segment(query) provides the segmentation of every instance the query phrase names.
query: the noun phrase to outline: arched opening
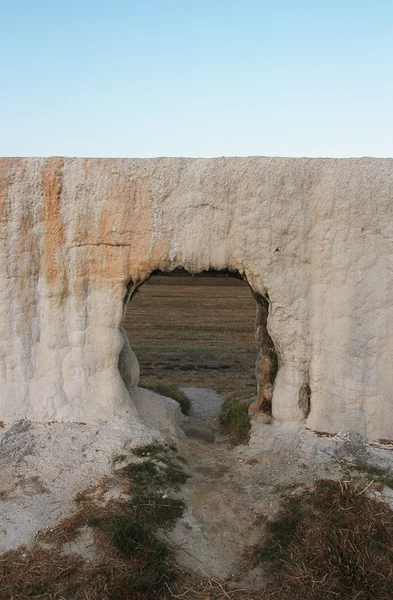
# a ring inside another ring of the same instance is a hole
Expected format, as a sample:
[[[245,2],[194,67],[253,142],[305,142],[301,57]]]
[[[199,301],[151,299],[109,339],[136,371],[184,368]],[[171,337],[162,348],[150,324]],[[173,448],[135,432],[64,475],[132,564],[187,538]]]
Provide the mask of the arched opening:
[[[138,359],[141,371],[140,385],[153,389],[159,387],[160,383],[173,384],[181,388],[209,388],[217,391],[225,398],[235,397],[252,401],[249,413],[261,415],[266,424],[271,421],[273,388],[278,366],[277,355],[267,327],[269,299],[253,291],[245,279],[237,271],[223,270],[217,271],[213,270],[192,274],[183,269],[176,269],[170,272],[155,271],[139,286],[130,283],[125,303],[123,325],[131,346]]]

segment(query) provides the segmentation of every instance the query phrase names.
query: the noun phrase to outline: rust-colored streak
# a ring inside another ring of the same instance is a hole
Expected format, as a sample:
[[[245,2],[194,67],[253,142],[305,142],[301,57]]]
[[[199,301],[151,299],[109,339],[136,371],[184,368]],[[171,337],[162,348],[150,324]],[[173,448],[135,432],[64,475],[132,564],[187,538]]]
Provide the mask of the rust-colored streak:
[[[72,244],[80,246],[92,246],[86,250],[86,256],[91,261],[89,275],[109,278],[128,277],[130,268],[130,253],[132,252],[134,264],[140,261],[148,261],[153,225],[149,200],[150,194],[150,181],[145,177],[132,177],[115,162],[107,161],[97,165],[96,160],[86,159],[83,163],[86,189],[90,192],[89,202],[84,204],[79,214]],[[97,171],[105,174],[105,185],[100,189],[96,188]],[[96,208],[99,203],[100,207],[98,214]]]
[[[65,226],[61,216],[61,197],[63,182],[63,177],[64,159],[59,157],[48,158],[45,166],[42,179],[44,196],[43,211],[45,259],[45,273],[47,284],[61,283],[63,290],[66,286],[66,276],[64,263],[63,266],[59,259],[59,253],[64,246],[66,241],[66,237]]]
[[[0,223],[4,223],[6,220],[5,200],[6,196],[6,169],[8,165],[8,160],[7,162],[6,159],[0,160]]]
[[[123,161],[105,161],[93,159],[83,159],[82,164],[84,179],[77,200],[79,208],[75,228],[72,234],[71,245],[73,249],[71,255],[72,271],[79,280],[73,287],[74,293],[77,298],[83,293],[83,289],[93,281],[104,279],[114,281],[125,280],[130,277],[134,280],[143,279],[153,270],[166,261],[169,253],[169,242],[164,231],[154,236],[155,228],[151,202],[151,181],[146,174],[130,173]],[[75,246],[81,247],[78,251]]]
[[[128,174],[119,170],[117,174],[113,173],[109,174],[110,179],[109,194],[102,208],[98,225],[98,238],[107,242],[128,244],[128,248],[121,253],[123,261],[115,260],[111,261],[111,268],[106,270],[106,277],[127,277],[130,273],[130,252],[132,253],[134,264],[139,260],[149,260],[149,246],[152,227],[151,207],[149,202],[150,190],[150,182],[143,178],[129,178]],[[108,247],[107,252],[111,253]]]

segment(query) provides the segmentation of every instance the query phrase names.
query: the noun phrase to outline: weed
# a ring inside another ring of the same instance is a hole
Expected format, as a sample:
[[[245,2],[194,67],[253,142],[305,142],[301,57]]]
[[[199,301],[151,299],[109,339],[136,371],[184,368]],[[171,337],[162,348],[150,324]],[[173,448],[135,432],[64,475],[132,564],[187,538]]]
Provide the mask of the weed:
[[[185,508],[185,504],[181,499],[168,498],[166,494],[162,495],[161,494],[135,495],[130,503],[130,509],[133,513],[138,521],[162,529],[168,529],[174,525],[177,519],[182,517]]]
[[[179,463],[186,463],[185,458],[178,454],[178,451],[175,445],[171,444],[166,444],[162,445],[157,443],[146,445],[137,449],[133,450],[133,453],[140,458],[146,458],[155,459],[155,460],[168,465],[173,464],[174,459]],[[177,456],[173,456],[174,453]]]
[[[364,600],[387,600],[392,597],[393,583],[393,559],[391,549],[393,542],[393,522],[391,509],[364,494],[362,489],[348,482],[321,480],[316,483],[313,489],[304,491],[297,496],[290,496],[284,502],[277,519],[267,524],[267,532],[262,542],[254,547],[252,557],[255,564],[262,564],[270,580],[272,594],[283,600],[317,600],[336,597],[345,600],[360,598]]]
[[[139,457],[161,458],[166,456],[172,451],[176,451],[176,446],[171,446],[164,444],[152,443],[139,448],[133,450],[134,454]]]
[[[50,599],[59,598],[75,598],[76,584],[76,579],[81,576],[81,563],[83,563],[77,555],[65,556],[54,550],[50,551],[41,549],[29,550],[23,547],[17,550],[10,551],[2,555],[0,561],[0,597],[5,599],[40,598]]]
[[[107,519],[107,533],[113,544],[118,551],[129,555],[137,549],[148,549],[151,543],[150,536],[150,531],[148,530],[139,522],[131,520],[128,516],[122,515],[115,515]]]
[[[98,527],[100,526],[102,522],[102,518],[98,517],[88,517],[86,521],[86,525],[90,527]]]
[[[132,479],[135,485],[141,488],[145,488],[157,483],[160,479],[159,468],[155,462],[151,460],[147,460],[140,463],[133,463],[126,466],[121,470],[121,473]]]
[[[189,477],[182,469],[171,464],[164,465],[158,464],[152,460],[147,460],[141,463],[132,464],[128,465],[121,471],[130,478],[138,488],[148,489],[153,486],[177,490],[181,484],[185,483]]]
[[[166,478],[166,485],[170,488],[175,489],[173,490],[178,490],[180,486],[186,482],[189,477],[190,476],[181,469],[181,468],[173,466],[174,465],[169,465],[166,470],[165,474]]]
[[[85,494],[79,493],[78,493],[75,498],[75,502],[78,504],[82,503],[87,501],[87,496]]]
[[[220,410],[219,419],[222,431],[228,435],[234,445],[245,444],[249,441],[249,434],[251,426],[248,411],[248,404],[244,401],[237,398],[228,398],[223,403]]]
[[[60,600],[61,598],[71,600],[151,600],[159,595],[174,578],[174,571],[170,554],[161,541],[147,538],[148,546],[127,544],[126,540],[141,533],[132,533],[128,527],[127,531],[129,538],[122,539],[118,529],[119,539],[114,535],[114,544],[119,544],[119,550],[107,551],[104,562],[90,563],[77,554],[65,555],[58,551],[39,548],[21,548],[2,555],[0,561],[0,598],[20,600],[30,598],[41,598],[47,600]],[[146,542],[146,538],[140,538],[142,542]]]
[[[154,392],[163,396],[171,398],[177,402],[180,406],[181,410],[183,414],[188,415],[190,411],[191,407],[191,402],[187,395],[183,392],[179,386],[161,383],[162,382],[157,382],[159,383],[149,385],[148,387],[140,384],[139,387],[149,389]]]
[[[366,463],[358,463],[358,464],[350,466],[350,470],[354,473],[362,474],[372,479],[383,486],[389,487],[393,489],[393,474],[386,470],[380,467],[370,465]]]
[[[393,476],[387,473],[386,473],[382,475],[381,475],[378,481],[384,486],[388,487],[392,489],[393,489]]]
[[[285,507],[275,521],[266,523],[268,533],[262,546],[258,545],[254,548],[254,564],[258,564],[262,562],[270,561],[270,566],[273,572],[282,572],[283,564],[281,561],[276,561],[277,557],[284,553],[284,549],[289,547],[298,530],[302,516],[300,499],[295,497],[291,497],[287,499]]]
[[[118,454],[120,455],[115,455],[112,460],[112,465],[116,465],[116,464],[124,462],[126,460],[127,456],[123,454]]]

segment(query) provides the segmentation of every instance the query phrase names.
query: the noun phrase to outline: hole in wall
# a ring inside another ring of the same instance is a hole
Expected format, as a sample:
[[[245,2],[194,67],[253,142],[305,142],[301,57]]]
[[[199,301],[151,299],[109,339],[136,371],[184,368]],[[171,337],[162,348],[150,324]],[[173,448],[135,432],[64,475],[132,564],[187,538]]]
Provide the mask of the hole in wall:
[[[267,299],[253,291],[243,277],[236,271],[205,271],[194,275],[182,269],[177,269],[168,273],[156,271],[137,289],[130,283],[126,294],[123,326],[141,367],[140,382],[142,386],[153,388],[161,383],[185,387],[210,388],[218,391],[224,397],[253,398],[252,413],[261,412],[266,415],[266,422],[270,421],[272,393],[277,367],[277,358],[273,343],[267,331],[267,322],[269,303]]]

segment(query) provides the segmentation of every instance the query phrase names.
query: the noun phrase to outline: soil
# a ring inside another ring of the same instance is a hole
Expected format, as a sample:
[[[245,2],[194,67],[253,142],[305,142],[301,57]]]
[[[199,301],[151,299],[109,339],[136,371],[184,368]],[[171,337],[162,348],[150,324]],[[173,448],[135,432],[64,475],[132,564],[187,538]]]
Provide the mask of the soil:
[[[185,388],[192,401],[192,410],[182,426],[188,437],[177,444],[192,476],[182,488],[181,495],[187,506],[186,513],[168,537],[177,548],[177,560],[181,565],[219,579],[234,587],[242,587],[253,591],[262,590],[265,584],[262,569],[253,569],[243,560],[244,554],[264,535],[266,522],[272,520],[278,511],[283,498],[313,484],[316,479],[352,479],[351,465],[379,465],[390,469],[393,465],[393,451],[390,445],[369,445],[358,435],[345,433],[332,437],[321,437],[306,429],[302,423],[285,425],[266,425],[256,419],[252,423],[251,445],[231,446],[227,438],[221,434],[218,422],[218,413],[222,399],[214,390]],[[381,498],[392,504],[392,491],[385,487]]]
[[[178,564],[202,575],[210,575],[231,586],[255,591],[264,588],[263,571],[251,568],[241,561],[244,554],[263,535],[265,524],[277,514],[282,498],[312,484],[317,478],[352,479],[354,466],[367,469],[374,466],[393,469],[393,450],[391,444],[367,443],[360,436],[344,433],[333,437],[316,435],[301,424],[283,425],[265,425],[257,420],[253,421],[250,445],[233,447],[219,429],[217,416],[221,399],[213,389],[186,389],[193,402],[191,414],[183,419],[182,429],[170,441],[176,445],[190,477],[177,494],[186,502],[186,512],[169,534],[163,534],[175,548]],[[89,486],[97,486],[103,477],[107,476],[105,487],[108,500],[120,496],[116,477],[111,489],[109,478],[117,472],[117,457],[125,456],[132,460],[132,448],[152,442],[152,431],[131,423],[122,429],[72,424],[39,424],[20,422],[0,430],[0,552],[33,542],[36,532],[53,527],[78,510],[76,499]],[[62,548],[67,552],[77,551],[90,560],[95,557],[90,533],[83,530],[76,544]],[[393,505],[392,489],[385,487],[376,495]],[[163,430],[167,431],[167,421],[172,410],[163,419]],[[171,401],[156,397],[162,406]]]

